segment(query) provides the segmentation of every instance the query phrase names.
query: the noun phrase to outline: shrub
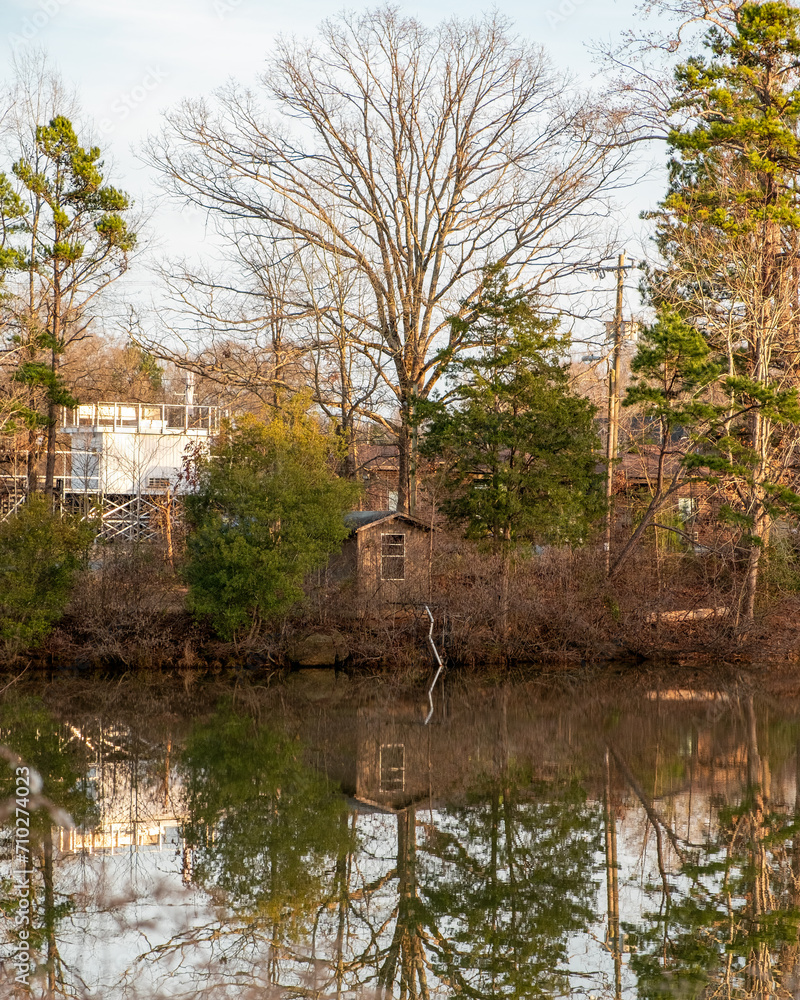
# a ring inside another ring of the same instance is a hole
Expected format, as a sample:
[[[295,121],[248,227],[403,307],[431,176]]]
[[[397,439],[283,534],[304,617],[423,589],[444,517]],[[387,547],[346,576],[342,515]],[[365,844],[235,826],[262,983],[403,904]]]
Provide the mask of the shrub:
[[[42,642],[63,612],[71,593],[75,574],[83,561],[94,536],[93,528],[74,517],[60,515],[42,495],[32,495],[14,515],[0,525],[0,636],[9,651],[35,646]]]
[[[357,499],[358,489],[355,483],[335,477],[329,460],[336,444],[313,419],[295,411],[264,423],[252,417],[243,417],[235,428],[227,427],[200,468],[198,490],[185,501],[190,531],[187,541],[187,563],[183,573],[189,585],[189,607],[195,614],[208,617],[221,637],[234,640],[246,631],[256,632],[262,623],[290,608],[302,595],[302,583],[307,573],[324,564],[348,534],[342,517]]]

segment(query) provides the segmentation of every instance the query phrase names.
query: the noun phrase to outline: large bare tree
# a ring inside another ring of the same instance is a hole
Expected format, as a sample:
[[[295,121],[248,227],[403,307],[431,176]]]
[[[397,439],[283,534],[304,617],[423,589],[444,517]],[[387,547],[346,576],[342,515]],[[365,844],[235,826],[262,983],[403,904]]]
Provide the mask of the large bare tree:
[[[620,175],[623,156],[615,142],[616,120],[604,114],[551,67],[542,50],[517,39],[499,14],[469,21],[450,19],[432,29],[386,5],[363,13],[342,15],[324,22],[316,39],[307,42],[281,41],[261,82],[260,95],[231,84],[210,101],[188,101],[167,116],[164,129],[149,143],[149,157],[175,196],[218,215],[231,235],[258,227],[328,259],[331,272],[348,274],[354,291],[345,308],[362,350],[368,353],[395,401],[390,417],[399,438],[400,509],[414,509],[414,403],[431,392],[448,357],[461,346],[450,316],[468,314],[487,262],[505,265],[512,277],[550,294],[565,275],[601,255],[597,237],[608,219],[607,190]],[[341,310],[336,291],[326,306],[317,294],[312,308]]]

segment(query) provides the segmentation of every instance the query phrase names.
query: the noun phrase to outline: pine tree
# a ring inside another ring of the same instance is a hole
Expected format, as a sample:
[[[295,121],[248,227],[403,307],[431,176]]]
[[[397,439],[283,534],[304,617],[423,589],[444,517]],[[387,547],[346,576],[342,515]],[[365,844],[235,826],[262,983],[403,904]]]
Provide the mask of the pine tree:
[[[800,12],[786,3],[744,3],[736,11],[729,33],[714,27],[705,38],[706,56],[693,57],[676,71],[680,94],[672,110],[685,118],[686,125],[671,132],[670,190],[656,213],[656,240],[664,263],[650,274],[649,298],[657,308],[670,310],[703,338],[720,373],[707,389],[706,401],[717,409],[688,460],[725,482],[746,525],[747,566],[741,601],[741,620],[746,624],[753,618],[761,557],[773,521],[780,512],[800,512],[800,496],[793,490],[792,469],[800,412],[797,394],[798,346],[798,303],[800,204],[797,193],[797,172],[799,167],[800,77],[798,70]]]
[[[47,429],[45,493],[52,493],[56,458],[56,407],[76,404],[59,374],[60,361],[70,344],[83,337],[92,318],[91,306],[101,292],[127,269],[128,257],[137,241],[124,216],[131,206],[126,194],[104,183],[100,148],[82,148],[70,120],[58,115],[47,125],[37,125],[33,153],[16,161],[11,170],[16,183],[0,173],[0,227],[5,235],[0,270],[6,279],[5,314],[7,328],[21,359],[14,378],[28,389],[27,406],[19,411],[29,430],[28,490],[36,490],[37,440],[43,428]]]

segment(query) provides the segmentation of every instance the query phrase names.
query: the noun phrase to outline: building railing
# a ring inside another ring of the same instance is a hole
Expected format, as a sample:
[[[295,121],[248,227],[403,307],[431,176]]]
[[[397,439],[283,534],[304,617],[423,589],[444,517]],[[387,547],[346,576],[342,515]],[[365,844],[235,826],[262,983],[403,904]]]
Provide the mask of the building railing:
[[[184,433],[194,431],[203,431],[209,434],[218,433],[223,419],[228,415],[227,410],[217,406],[207,405],[101,402],[92,404],[82,404],[74,408],[62,408],[58,425],[67,430],[86,428],[144,433]]]

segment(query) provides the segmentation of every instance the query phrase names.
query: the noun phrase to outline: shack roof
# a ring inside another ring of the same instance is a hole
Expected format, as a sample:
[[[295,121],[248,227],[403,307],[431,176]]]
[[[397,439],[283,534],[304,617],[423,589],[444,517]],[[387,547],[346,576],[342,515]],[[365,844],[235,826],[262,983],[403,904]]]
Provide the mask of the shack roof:
[[[401,512],[386,510],[382,511],[353,511],[344,516],[345,525],[354,533],[377,522],[399,520],[410,524],[422,530],[430,531],[432,526],[413,516]]]

